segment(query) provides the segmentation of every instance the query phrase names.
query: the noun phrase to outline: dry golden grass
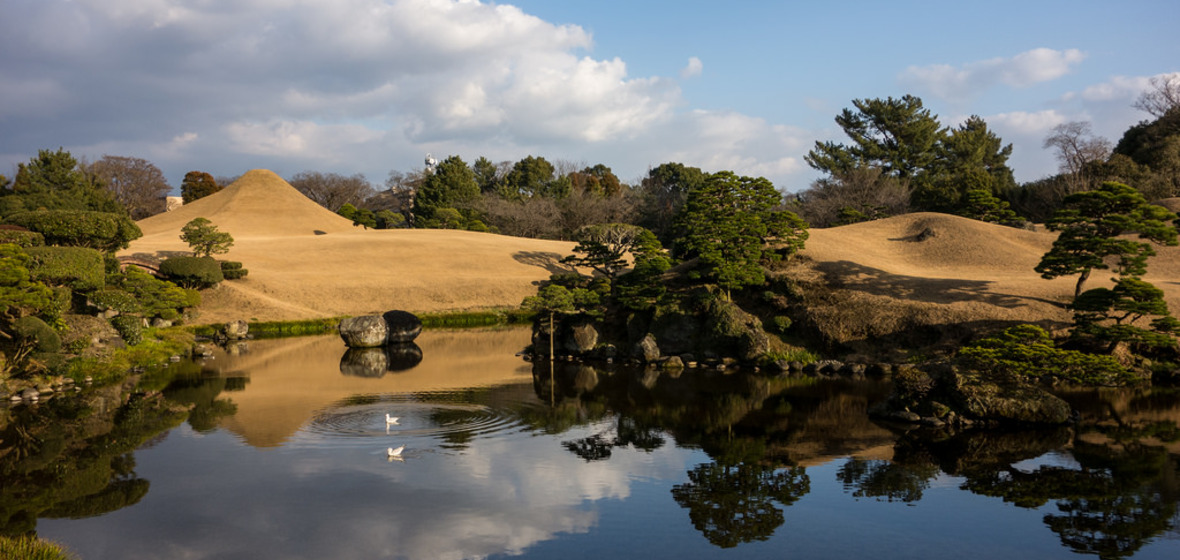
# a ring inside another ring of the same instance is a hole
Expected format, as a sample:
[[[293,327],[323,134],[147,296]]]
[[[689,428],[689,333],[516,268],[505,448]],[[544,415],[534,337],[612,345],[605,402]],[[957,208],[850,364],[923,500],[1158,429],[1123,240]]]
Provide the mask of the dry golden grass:
[[[1056,237],[1054,232],[1021,230],[943,214],[918,213],[835,228],[813,230],[802,255],[802,266],[793,267],[787,274],[804,285],[810,316],[831,340],[853,346],[896,334],[925,328],[929,336],[950,341],[972,335],[979,329],[1019,322],[1040,323],[1049,327],[1066,325],[1072,318],[1064,306],[1072,297],[1076,276],[1044,280],[1033,269]],[[1146,278],[1165,291],[1171,309],[1180,309],[1180,293],[1175,280],[1180,269],[1180,250],[1174,247],[1158,247]],[[1108,271],[1095,271],[1085,287],[1111,286]]]
[[[194,218],[203,216],[234,237],[234,247],[221,258],[243,262],[250,274],[242,280],[226,282],[204,293],[199,321],[210,323],[239,319],[271,321],[365,314],[399,309],[421,312],[518,306],[523,298],[536,292],[536,283],[548,278],[551,272],[567,268],[556,261],[571,252],[573,243],[519,238],[483,233],[447,230],[365,230],[314,203],[269,170],[252,170],[222,191],[170,212],[138,222],[145,235],[119,254],[160,258],[174,254],[189,254],[187,245],[179,239],[181,227]]]
[[[221,192],[175,210],[138,222],[145,234],[122,253],[161,257],[189,250],[179,238],[180,227],[195,217],[204,217],[234,236],[235,245],[225,258],[243,262],[250,274],[244,280],[227,282],[205,293],[200,322],[219,322],[232,319],[283,320],[373,313],[393,309],[422,312],[516,306],[555,270],[569,270],[556,261],[571,252],[572,243],[449,230],[364,230],[315,204],[269,170],[253,170]],[[806,302],[814,320],[837,342],[854,343],[926,326],[952,335],[965,325],[1034,322],[1064,324],[1071,318],[1063,305],[1072,295],[1075,277],[1045,280],[1032,270],[1054,239],[1055,233],[1015,229],[942,214],[919,213],[842,227],[813,230],[799,261],[786,272],[808,288]],[[1151,261],[1148,279],[1166,292],[1171,309],[1180,309],[1180,249],[1167,247]],[[1095,271],[1087,287],[1110,285],[1107,271]]]

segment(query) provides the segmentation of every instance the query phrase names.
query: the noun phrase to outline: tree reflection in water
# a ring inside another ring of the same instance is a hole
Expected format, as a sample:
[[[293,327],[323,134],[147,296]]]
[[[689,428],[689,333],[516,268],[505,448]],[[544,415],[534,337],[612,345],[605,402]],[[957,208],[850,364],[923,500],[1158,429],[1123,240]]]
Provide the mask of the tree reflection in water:
[[[203,376],[199,366],[184,363],[130,380],[126,384],[95,389],[76,396],[55,398],[37,405],[12,408],[8,421],[0,431],[0,528],[0,536],[17,536],[34,533],[38,518],[85,518],[112,512],[139,502],[148,493],[150,482],[136,475],[134,451],[188,419],[196,430],[209,429],[216,418],[233,410],[232,403],[217,398],[228,380]]]
[[[784,522],[784,510],[810,491],[810,477],[796,459],[814,457],[814,449],[837,450],[860,441],[878,445],[892,440],[892,434],[867,422],[866,407],[884,388],[871,384],[862,384],[859,391],[847,391],[848,386],[824,385],[812,381],[741,374],[726,374],[712,370],[692,370],[670,374],[652,369],[596,369],[586,365],[558,363],[554,372],[546,361],[534,364],[534,389],[538,397],[553,404],[545,418],[536,410],[530,423],[558,433],[574,425],[615,420],[607,429],[579,439],[562,441],[563,447],[586,461],[609,460],[614,449],[630,446],[648,452],[665,445],[669,435],[682,447],[699,446],[715,460],[687,471],[689,481],[671,488],[672,499],[688,511],[692,525],[715,546],[726,548],[769,539]],[[793,444],[809,449],[800,454]]]
[[[614,449],[631,445],[639,449],[657,449],[668,435],[680,446],[698,446],[714,459],[687,472],[689,481],[672,488],[672,498],[689,512],[690,521],[711,543],[724,548],[770,538],[784,522],[784,510],[810,490],[810,478],[799,462],[846,457],[885,441],[893,443],[891,460],[848,457],[835,475],[853,497],[910,503],[918,502],[939,474],[962,478],[961,489],[1001,499],[1022,508],[1047,508],[1043,520],[1069,550],[1109,558],[1127,558],[1152,539],[1177,530],[1180,472],[1175,443],[1180,441],[1180,407],[1175,393],[1164,390],[1102,392],[1086,391],[1067,396],[1083,413],[1081,422],[1073,427],[1015,430],[916,430],[889,432],[868,423],[865,408],[881,394],[848,384],[690,370],[674,375],[650,369],[594,369],[584,365],[561,364],[551,373],[546,362],[534,367],[534,390],[541,400],[553,402],[548,412],[533,411],[532,424],[556,434],[577,425],[613,420],[613,425],[591,436],[561,442],[566,449],[587,461],[609,460]]]

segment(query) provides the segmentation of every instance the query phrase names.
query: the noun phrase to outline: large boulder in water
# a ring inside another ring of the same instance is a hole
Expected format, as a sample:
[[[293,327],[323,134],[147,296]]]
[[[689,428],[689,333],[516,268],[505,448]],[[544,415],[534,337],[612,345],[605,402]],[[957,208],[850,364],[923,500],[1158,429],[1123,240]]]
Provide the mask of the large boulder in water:
[[[352,317],[342,320],[338,328],[340,335],[349,348],[367,348],[384,346],[388,340],[389,330],[385,319],[381,316],[372,315],[370,316]]]
[[[384,313],[382,317],[386,323],[388,331],[387,340],[388,343],[406,343],[411,342],[422,332],[422,324],[420,319],[415,315],[405,311],[393,310]]]

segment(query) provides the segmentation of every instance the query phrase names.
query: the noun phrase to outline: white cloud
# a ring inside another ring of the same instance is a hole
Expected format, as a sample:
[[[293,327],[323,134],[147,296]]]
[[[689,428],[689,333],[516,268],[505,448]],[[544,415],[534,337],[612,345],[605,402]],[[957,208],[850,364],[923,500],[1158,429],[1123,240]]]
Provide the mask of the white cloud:
[[[1061,51],[1045,48],[1038,48],[1018,54],[1010,58],[996,58],[964,64],[958,67],[944,64],[908,67],[899,77],[899,82],[906,86],[927,91],[940,98],[954,100],[969,98],[983,91],[1002,84],[1014,88],[1022,88],[1057,79],[1072,71],[1086,56],[1082,51],[1075,49]]]
[[[996,114],[988,117],[985,120],[1000,132],[1019,135],[1032,135],[1045,134],[1054,127],[1068,121],[1067,117],[1054,110],[1045,110],[1036,112],[1029,112],[1019,111]]]
[[[685,67],[680,70],[680,77],[683,79],[699,76],[703,70],[703,63],[699,58],[694,56],[695,57],[690,57]]]

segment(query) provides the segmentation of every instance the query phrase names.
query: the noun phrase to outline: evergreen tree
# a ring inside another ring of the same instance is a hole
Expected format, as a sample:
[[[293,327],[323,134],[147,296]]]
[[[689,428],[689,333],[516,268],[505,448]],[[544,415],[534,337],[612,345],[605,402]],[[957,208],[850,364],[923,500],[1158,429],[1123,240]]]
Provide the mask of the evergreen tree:
[[[481,195],[474,171],[458,156],[450,156],[438,164],[434,172],[427,177],[415,197],[413,211],[416,227],[442,227],[436,212],[443,208],[460,209],[471,214],[470,205]],[[471,215],[464,215],[466,220]]]
[[[782,252],[789,254],[801,248],[807,236],[806,225],[792,212],[776,209],[782,197],[766,178],[740,177],[727,170],[710,176],[702,186],[690,192],[681,215],[677,219],[677,229],[683,233],[678,241],[677,252],[687,258],[697,257],[706,266],[708,277],[719,285],[728,295],[731,290],[765,282],[761,260],[778,258]]]
[[[189,171],[185,176],[182,182],[181,191],[183,202],[187,204],[220,191],[222,188],[213,177],[213,176],[206,172],[196,171]]]
[[[1125,234],[1135,233],[1139,238],[1163,245],[1177,246],[1177,229],[1168,223],[1176,219],[1176,215],[1159,206],[1149,204],[1139,192],[1125,184],[1107,182],[1096,190],[1072,194],[1064,199],[1065,207],[1058,211],[1046,225],[1050,230],[1060,232],[1050,251],[1044,255],[1035,270],[1047,279],[1079,273],[1074,296],[1075,300],[1081,295],[1083,286],[1093,269],[1107,269],[1106,257],[1118,257],[1117,272],[1120,276],[1142,276],[1146,270],[1146,259],[1155,254],[1150,244],[1121,237]]]

